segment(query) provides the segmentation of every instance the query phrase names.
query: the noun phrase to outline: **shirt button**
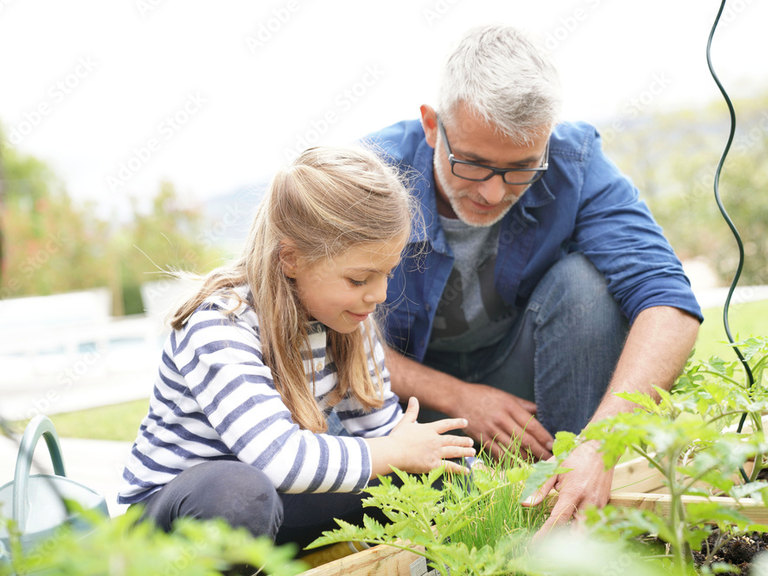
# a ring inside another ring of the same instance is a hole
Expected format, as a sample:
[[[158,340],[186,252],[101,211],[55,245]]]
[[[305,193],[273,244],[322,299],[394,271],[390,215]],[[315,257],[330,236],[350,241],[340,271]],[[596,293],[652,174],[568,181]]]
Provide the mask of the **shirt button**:
[[[324,365],[323,362],[317,362],[314,368],[315,372],[320,372],[324,369]]]

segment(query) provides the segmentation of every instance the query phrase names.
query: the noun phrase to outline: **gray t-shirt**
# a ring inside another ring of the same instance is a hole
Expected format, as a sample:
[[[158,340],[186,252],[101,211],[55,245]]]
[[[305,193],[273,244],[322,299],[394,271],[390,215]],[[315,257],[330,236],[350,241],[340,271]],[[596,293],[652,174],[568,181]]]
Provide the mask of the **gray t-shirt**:
[[[441,224],[455,258],[455,262],[436,312],[429,348],[434,351],[446,351],[469,352],[497,343],[510,329],[517,315],[516,307],[505,304],[496,290],[494,283],[494,271],[500,224],[489,227],[471,227],[456,219],[451,219],[440,216]]]

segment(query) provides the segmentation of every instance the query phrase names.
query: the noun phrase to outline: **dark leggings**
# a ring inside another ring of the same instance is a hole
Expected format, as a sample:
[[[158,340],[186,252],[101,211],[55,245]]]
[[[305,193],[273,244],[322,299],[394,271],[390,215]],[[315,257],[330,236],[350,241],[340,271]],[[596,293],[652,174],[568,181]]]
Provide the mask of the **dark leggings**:
[[[362,501],[367,495],[362,493],[279,494],[263,472],[239,461],[209,461],[188,469],[142,503],[145,507],[143,518],[153,520],[161,529],[169,530],[176,519],[182,517],[205,519],[221,518],[233,527],[244,527],[256,536],[267,535],[278,544],[295,543],[302,549],[327,530],[339,527],[333,519],[338,518],[354,524],[360,524],[364,513],[384,523],[385,519],[377,508],[363,508]]]

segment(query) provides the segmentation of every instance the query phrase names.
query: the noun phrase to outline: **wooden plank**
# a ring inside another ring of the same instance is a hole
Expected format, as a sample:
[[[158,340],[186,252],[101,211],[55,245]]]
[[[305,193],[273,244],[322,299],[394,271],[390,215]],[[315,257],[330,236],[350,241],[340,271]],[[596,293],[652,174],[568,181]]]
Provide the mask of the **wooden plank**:
[[[645,458],[640,457],[617,465],[614,469],[614,474],[611,489],[612,493],[621,492],[658,493],[664,494],[670,492],[664,483],[664,476],[657,470],[649,466]],[[748,460],[744,465],[745,474],[751,474],[754,462]],[[698,482],[693,486],[706,490],[710,487],[704,482]],[[734,472],[733,477],[734,482],[741,483],[741,472]]]
[[[638,458],[618,464],[614,469],[614,474],[611,488],[612,492],[626,492],[628,491],[646,493],[651,492],[661,492],[665,491],[662,474],[654,468],[650,467],[644,458],[638,457]]]
[[[410,564],[420,557],[416,553],[385,545],[380,545],[333,561],[301,573],[303,576],[397,576],[401,575],[410,576]]]
[[[318,549],[310,551],[301,555],[300,559],[312,568],[331,562],[343,557],[365,550],[367,548],[358,543],[348,542],[341,542]]]
[[[662,515],[669,514],[671,503],[671,497],[667,494],[630,492],[612,493],[609,503],[616,506],[630,507],[651,510]],[[738,500],[728,497],[682,496],[684,504],[699,502],[712,501],[727,506],[736,508],[755,523],[768,523],[768,508],[758,501],[746,498]]]

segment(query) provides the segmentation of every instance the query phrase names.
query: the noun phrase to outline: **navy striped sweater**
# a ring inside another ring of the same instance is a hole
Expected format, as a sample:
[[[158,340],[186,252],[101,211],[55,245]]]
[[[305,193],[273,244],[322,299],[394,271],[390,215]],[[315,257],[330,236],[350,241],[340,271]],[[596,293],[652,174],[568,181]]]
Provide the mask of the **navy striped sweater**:
[[[322,324],[313,322],[309,329],[312,358],[305,359],[308,386],[314,372],[316,400],[325,413],[335,412],[349,436],[318,434],[299,428],[275,388],[270,369],[263,364],[257,316],[253,308],[221,294],[210,298],[192,314],[184,327],[171,333],[165,345],[148,413],[141,425],[123,474],[123,484],[118,495],[118,503],[129,504],[140,502],[188,468],[205,461],[221,459],[237,459],[262,469],[280,492],[354,492],[365,488],[371,474],[371,460],[368,445],[362,438],[387,435],[403,415],[396,396],[390,389],[389,374],[384,365],[384,350],[374,334],[372,352],[366,344],[369,371],[375,375],[375,362],[383,378],[384,403],[381,409],[366,413],[355,399],[349,396],[331,409],[325,399],[337,384],[336,368],[326,352],[326,331]]]

